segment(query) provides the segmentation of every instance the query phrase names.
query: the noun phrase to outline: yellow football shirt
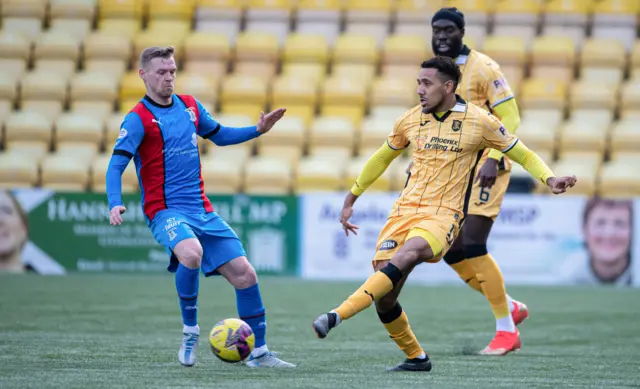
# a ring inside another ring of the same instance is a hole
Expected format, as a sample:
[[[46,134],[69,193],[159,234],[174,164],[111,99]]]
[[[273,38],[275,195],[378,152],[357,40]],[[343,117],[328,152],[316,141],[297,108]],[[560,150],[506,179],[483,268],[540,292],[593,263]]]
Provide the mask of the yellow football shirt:
[[[423,114],[421,106],[416,106],[396,121],[394,128],[387,140],[389,146],[395,150],[411,147],[413,163],[410,177],[402,193],[395,202],[391,215],[401,216],[412,213],[426,213],[440,215],[456,213],[460,218],[467,212],[471,191],[473,170],[486,148],[494,148],[506,152],[517,142],[517,138],[506,130],[497,118],[486,110],[465,101],[458,96],[458,101],[454,108],[438,119],[433,114]]]

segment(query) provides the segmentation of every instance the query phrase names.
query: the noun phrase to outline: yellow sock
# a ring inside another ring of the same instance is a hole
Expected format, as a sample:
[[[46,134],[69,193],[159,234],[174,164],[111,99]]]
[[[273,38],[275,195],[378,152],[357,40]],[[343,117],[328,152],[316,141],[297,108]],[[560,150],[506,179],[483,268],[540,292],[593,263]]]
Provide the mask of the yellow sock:
[[[490,254],[486,254],[472,258],[470,258],[465,261],[470,263],[475,271],[478,282],[491,306],[496,319],[501,319],[510,315],[506,292],[504,284],[504,280],[501,272],[497,264]]]
[[[388,293],[393,290],[394,284],[387,274],[382,271],[377,271],[367,279],[364,284],[336,309],[341,321],[346,320],[354,316],[361,311],[369,307],[374,301],[379,299]]]
[[[484,293],[476,276],[476,273],[473,267],[468,260],[463,260],[463,261],[450,265],[458,274],[462,279],[465,283],[473,289],[482,294]]]
[[[413,359],[418,357],[424,352],[420,345],[409,324],[407,315],[403,310],[401,315],[394,320],[388,323],[383,323],[390,336],[401,350],[406,354],[409,359]]]

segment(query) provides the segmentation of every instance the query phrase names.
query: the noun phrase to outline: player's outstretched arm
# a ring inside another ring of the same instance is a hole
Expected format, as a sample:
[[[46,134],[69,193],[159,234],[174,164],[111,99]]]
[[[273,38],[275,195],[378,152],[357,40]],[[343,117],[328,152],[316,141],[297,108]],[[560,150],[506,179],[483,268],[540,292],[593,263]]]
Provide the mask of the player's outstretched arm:
[[[356,230],[359,228],[348,221],[353,212],[353,206],[360,195],[383,174],[394,159],[402,153],[402,149],[398,150],[391,148],[386,141],[369,159],[366,163],[362,171],[354,183],[350,191],[346,196],[341,215],[340,221],[343,225],[346,235],[350,231],[357,235]]]
[[[552,171],[536,153],[529,149],[520,141],[517,141],[505,154],[514,161],[519,164],[534,177],[540,180],[549,187],[554,194],[564,193],[568,189],[574,186],[577,180],[575,176],[556,177]]]

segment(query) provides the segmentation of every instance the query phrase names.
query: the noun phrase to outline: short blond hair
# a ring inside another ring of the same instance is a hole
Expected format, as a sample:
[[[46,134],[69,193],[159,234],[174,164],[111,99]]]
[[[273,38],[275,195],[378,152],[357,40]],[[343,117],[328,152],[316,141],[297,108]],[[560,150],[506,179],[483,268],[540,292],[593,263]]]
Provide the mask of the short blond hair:
[[[140,56],[140,68],[146,68],[151,60],[155,58],[163,58],[167,59],[173,56],[175,51],[174,46],[165,46],[167,47],[159,46],[152,46],[144,49]]]

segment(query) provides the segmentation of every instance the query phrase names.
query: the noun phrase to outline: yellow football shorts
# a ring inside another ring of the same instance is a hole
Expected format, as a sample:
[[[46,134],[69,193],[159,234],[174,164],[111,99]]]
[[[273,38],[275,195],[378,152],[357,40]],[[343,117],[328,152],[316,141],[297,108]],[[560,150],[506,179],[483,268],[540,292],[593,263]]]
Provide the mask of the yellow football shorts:
[[[472,189],[467,214],[472,215],[484,216],[490,218],[495,221],[498,215],[510,182],[510,170],[500,170],[497,175],[495,184],[489,189],[481,188],[479,181],[474,183]],[[477,165],[476,175],[486,160],[486,152]]]

